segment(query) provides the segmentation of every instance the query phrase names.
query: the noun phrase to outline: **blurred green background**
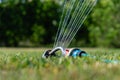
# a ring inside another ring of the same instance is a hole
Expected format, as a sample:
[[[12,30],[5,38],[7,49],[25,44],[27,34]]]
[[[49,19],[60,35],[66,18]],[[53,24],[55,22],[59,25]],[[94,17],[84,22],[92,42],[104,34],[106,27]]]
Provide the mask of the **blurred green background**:
[[[58,28],[59,23],[62,10],[61,8],[63,0],[0,0],[0,46],[3,47],[28,47],[49,47],[53,45],[55,36]],[[70,46],[87,47],[109,47],[120,48],[120,0],[98,0],[98,2],[96,6],[90,14],[85,22],[80,29],[72,42]]]

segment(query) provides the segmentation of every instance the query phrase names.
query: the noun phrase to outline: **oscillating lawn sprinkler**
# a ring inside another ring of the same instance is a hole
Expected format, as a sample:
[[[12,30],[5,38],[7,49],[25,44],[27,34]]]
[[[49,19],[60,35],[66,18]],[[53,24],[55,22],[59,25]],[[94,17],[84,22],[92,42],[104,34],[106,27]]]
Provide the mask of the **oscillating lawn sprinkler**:
[[[63,57],[75,57],[73,58],[80,57],[86,57],[87,56],[91,58],[96,58],[96,56],[92,56],[87,54],[86,52],[81,50],[77,48],[64,49],[61,47],[57,47],[52,50],[48,50],[43,53],[42,58],[55,57],[57,57],[57,51],[61,51]],[[103,59],[98,59],[101,61],[107,63],[116,63],[114,64],[119,63],[120,63],[120,61],[119,60],[115,60]]]
[[[96,4],[98,0],[64,0],[63,5],[63,9],[59,25],[57,33],[54,44],[54,49],[45,51],[43,55],[42,54],[42,58],[55,57],[60,56],[67,57],[71,56],[72,57],[78,57],[76,56],[82,57],[87,56],[91,58],[96,58],[96,56],[91,56],[93,55],[88,54],[84,51],[81,50],[77,48],[67,48],[76,34],[77,32],[81,27],[88,15]],[[107,63],[120,63],[120,61],[118,60],[114,60],[102,59],[100,58],[99,60],[104,62]],[[58,51],[61,51],[61,55],[58,55]]]
[[[86,56],[87,56],[87,53],[86,52],[81,50],[77,48],[70,48],[72,49],[67,48],[78,31],[81,27],[88,15],[92,10],[96,4],[97,2],[97,0],[63,0],[62,13],[58,29],[55,39],[54,45],[54,49],[45,51],[42,57],[45,58],[47,58],[53,56],[57,56],[57,51],[61,51],[62,55],[62,56],[66,57],[70,56],[74,57],[81,56],[79,57]]]
[[[77,56],[82,57],[83,56],[87,56],[87,53],[86,52],[81,50],[77,48],[64,49],[61,47],[57,47],[52,50],[49,50],[45,51],[43,55],[42,56],[43,58],[54,57],[52,56],[56,57],[57,55],[57,51],[61,51],[62,55],[62,56],[66,57],[70,56],[76,58]]]

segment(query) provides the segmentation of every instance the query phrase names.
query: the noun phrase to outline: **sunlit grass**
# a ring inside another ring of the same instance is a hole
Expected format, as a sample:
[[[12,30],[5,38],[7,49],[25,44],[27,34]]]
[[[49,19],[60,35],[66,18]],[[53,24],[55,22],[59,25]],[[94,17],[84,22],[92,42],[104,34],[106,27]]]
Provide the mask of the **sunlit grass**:
[[[96,57],[95,59],[89,57],[77,58],[70,58],[72,57],[66,58],[54,58],[42,59],[41,56],[45,49],[46,48],[21,48],[17,49],[13,48],[1,48],[0,51],[0,80],[119,80],[120,70],[120,64],[106,63],[102,62],[100,59],[100,58],[105,59],[116,60],[120,60],[120,50],[118,49],[108,49],[90,48],[84,48],[82,49],[93,56],[97,56]]]

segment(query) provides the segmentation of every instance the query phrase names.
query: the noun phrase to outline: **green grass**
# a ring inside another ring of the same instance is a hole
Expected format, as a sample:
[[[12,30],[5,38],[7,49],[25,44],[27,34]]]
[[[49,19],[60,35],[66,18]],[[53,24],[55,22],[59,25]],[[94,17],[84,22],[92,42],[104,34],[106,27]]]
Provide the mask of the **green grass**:
[[[96,49],[90,48],[83,48],[83,50],[84,50],[90,54],[97,56],[94,59],[89,57],[77,58],[70,58],[72,57],[66,58],[54,58],[42,59],[41,56],[45,49],[37,48],[21,48],[17,49],[9,48],[1,48],[0,51],[0,80],[119,80],[120,78],[120,64],[109,63],[105,63],[100,60],[100,58],[105,59],[116,60],[120,60],[120,50],[118,49],[102,49],[94,48]]]

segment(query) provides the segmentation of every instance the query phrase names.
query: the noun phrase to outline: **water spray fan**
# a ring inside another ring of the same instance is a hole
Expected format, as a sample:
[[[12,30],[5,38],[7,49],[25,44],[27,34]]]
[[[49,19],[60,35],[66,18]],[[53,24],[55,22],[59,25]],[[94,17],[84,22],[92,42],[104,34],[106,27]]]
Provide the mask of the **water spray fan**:
[[[49,50],[45,51],[43,55],[41,56],[44,58],[53,57],[51,56],[57,57],[58,55],[57,56],[57,51],[60,51],[61,55],[58,56],[68,57],[70,56],[73,57],[78,57],[76,56],[82,57],[87,56],[93,58],[97,57],[95,56],[90,56],[92,55],[85,53],[87,52],[80,50],[82,49],[76,48],[67,48],[70,44],[76,34],[81,27],[88,15],[92,10],[96,4],[97,2],[97,0],[64,0],[62,7],[63,7],[62,9],[62,13],[58,29],[55,40],[54,45],[52,50]],[[111,60],[103,59],[99,59],[102,61],[106,63],[116,63],[120,62],[120,61],[116,60]]]
[[[86,56],[87,54],[86,52],[81,50],[77,48],[73,48],[69,49],[67,48],[70,44],[76,34],[81,27],[88,15],[92,10],[95,5],[96,5],[97,1],[98,0],[64,0],[62,7],[63,7],[62,9],[62,13],[58,29],[55,40],[54,45],[52,50],[49,50],[45,51],[42,57],[45,58],[47,58],[53,56],[57,56],[56,52],[59,51],[61,51],[61,56],[67,57],[68,56],[76,57],[78,56],[83,57],[81,56]]]

